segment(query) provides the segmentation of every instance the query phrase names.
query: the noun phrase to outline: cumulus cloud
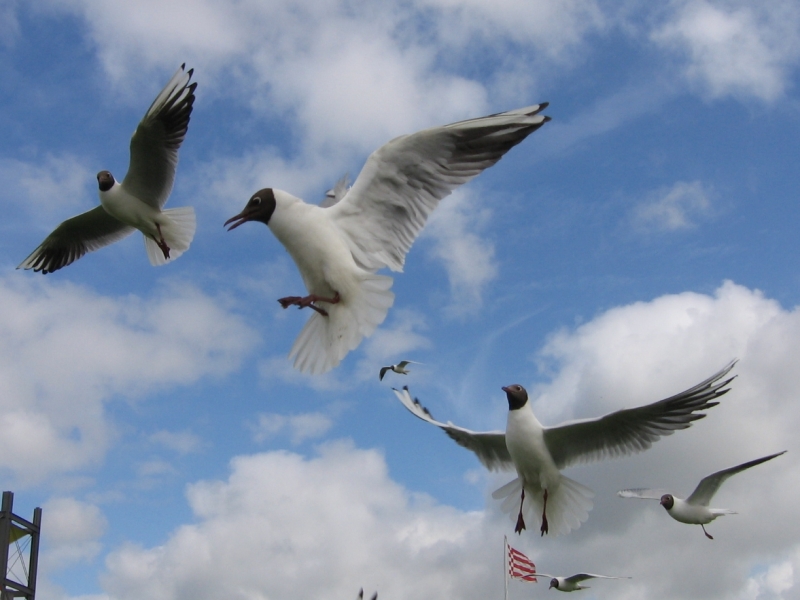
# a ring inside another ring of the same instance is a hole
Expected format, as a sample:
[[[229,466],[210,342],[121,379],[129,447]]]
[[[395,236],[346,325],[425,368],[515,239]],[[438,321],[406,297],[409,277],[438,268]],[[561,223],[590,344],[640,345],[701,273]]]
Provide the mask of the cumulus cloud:
[[[71,472],[101,460],[114,432],[104,413],[104,404],[114,397],[122,396],[134,399],[146,393],[181,384],[189,384],[201,378],[222,376],[236,368],[255,342],[255,335],[237,318],[210,297],[190,286],[177,284],[164,287],[148,299],[130,296],[119,299],[101,296],[85,288],[68,284],[54,284],[42,278],[22,278],[18,276],[0,279],[0,411],[0,468],[24,482],[37,481],[49,474]]]
[[[95,505],[72,498],[62,497],[49,499],[42,507],[43,511],[44,545],[42,560],[48,571],[54,571],[81,562],[89,561],[96,557],[102,547],[100,541],[108,526],[107,520],[100,509]]]
[[[473,314],[482,307],[484,287],[497,276],[497,267],[494,257],[495,252],[493,243],[481,236],[481,231],[491,217],[490,209],[480,207],[472,194],[456,191],[453,195],[445,199],[431,216],[422,237],[433,240],[432,256],[443,263],[450,283],[450,303],[445,309],[451,316],[460,317]]]
[[[696,219],[705,216],[710,212],[713,192],[700,181],[687,182],[679,181],[669,188],[663,188],[649,195],[647,199],[635,208],[633,214],[634,223],[641,228],[671,231],[691,228],[696,225]]]
[[[375,450],[360,450],[341,442],[324,445],[317,456],[309,459],[284,451],[234,458],[228,481],[206,481],[189,486],[188,498],[197,523],[176,529],[164,545],[148,549],[127,544],[108,556],[104,586],[111,597],[120,600],[147,597],[159,600],[185,598],[210,599],[222,596],[235,598],[354,597],[360,587],[377,590],[385,597],[487,597],[502,584],[502,559],[497,544],[486,544],[484,520],[479,514],[465,513],[438,504],[427,497],[410,494],[389,478],[384,458]]]
[[[651,34],[656,43],[681,55],[685,61],[685,76],[707,96],[717,98],[728,94],[755,97],[765,101],[773,101],[784,95],[790,83],[790,77],[800,55],[800,8],[792,1],[774,2],[767,5],[742,2],[709,2],[705,0],[690,0],[676,4],[677,8],[671,19]]]

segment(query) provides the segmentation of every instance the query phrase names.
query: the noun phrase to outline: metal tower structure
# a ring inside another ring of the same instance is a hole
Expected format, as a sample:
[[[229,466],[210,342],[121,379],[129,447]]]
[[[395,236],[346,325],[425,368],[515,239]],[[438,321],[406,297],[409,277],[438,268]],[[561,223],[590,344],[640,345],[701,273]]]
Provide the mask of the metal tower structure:
[[[42,509],[38,507],[34,509],[32,522],[13,514],[13,493],[5,490],[2,495],[2,503],[0,510],[0,600],[12,600],[17,597],[27,600],[34,600],[37,574]]]

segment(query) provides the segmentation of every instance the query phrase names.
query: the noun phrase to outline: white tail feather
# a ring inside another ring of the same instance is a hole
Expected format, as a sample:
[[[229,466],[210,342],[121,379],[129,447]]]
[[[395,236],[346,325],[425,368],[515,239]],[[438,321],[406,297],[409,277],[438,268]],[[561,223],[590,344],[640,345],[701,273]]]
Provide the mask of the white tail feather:
[[[557,488],[548,490],[547,515],[549,530],[548,534],[555,536],[568,533],[577,528],[588,519],[588,514],[593,506],[591,499],[595,495],[591,489],[561,474],[560,484]],[[543,509],[543,491],[539,486],[526,485],[523,512],[527,529],[533,529],[535,524],[537,532],[541,524],[541,517]],[[495,491],[492,495],[495,499],[503,499],[500,509],[515,521],[519,510],[522,486],[519,477]]]
[[[324,373],[337,366],[347,354],[358,346],[363,338],[370,336],[386,317],[388,310],[394,302],[394,294],[390,291],[393,281],[391,277],[369,273],[364,273],[359,289],[359,293],[336,304],[320,304],[328,313],[327,317],[314,311],[295,341],[288,357],[294,359],[294,367],[300,371],[311,374],[319,374]]]
[[[193,239],[196,228],[196,219],[193,207],[180,207],[161,211],[161,232],[167,245],[170,249],[170,260],[176,259],[188,249]],[[159,266],[168,262],[158,244],[151,238],[145,235],[144,240],[148,257],[152,266]]]

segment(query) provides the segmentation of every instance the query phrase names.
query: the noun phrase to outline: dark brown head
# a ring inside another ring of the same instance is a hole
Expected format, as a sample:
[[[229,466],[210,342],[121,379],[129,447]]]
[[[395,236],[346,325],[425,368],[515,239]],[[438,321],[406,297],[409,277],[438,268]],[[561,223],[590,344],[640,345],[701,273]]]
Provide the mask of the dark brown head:
[[[104,170],[97,173],[97,178],[100,192],[104,192],[108,191],[115,185],[115,180],[112,174],[108,170]]]
[[[514,384],[500,388],[506,392],[509,405],[509,410],[516,410],[525,406],[528,400],[528,394],[524,387],[518,384]]]
[[[259,221],[268,225],[271,217],[275,210],[276,206],[276,201],[274,193],[271,188],[265,188],[255,193],[250,199],[242,212],[226,221],[224,225],[226,226],[232,223],[228,230],[232,230],[244,223],[250,221]]]
[[[670,494],[665,494],[660,498],[660,504],[667,510],[671,510],[674,505],[674,497]]]
[[[554,586],[557,590],[559,587],[559,583],[557,578],[552,578],[548,589],[554,588]]]

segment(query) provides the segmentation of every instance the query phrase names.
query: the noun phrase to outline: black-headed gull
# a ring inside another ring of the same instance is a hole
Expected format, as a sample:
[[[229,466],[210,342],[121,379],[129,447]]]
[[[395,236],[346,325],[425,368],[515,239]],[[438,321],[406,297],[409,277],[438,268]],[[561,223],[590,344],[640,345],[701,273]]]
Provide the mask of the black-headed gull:
[[[379,378],[382,381],[386,373],[390,370],[396,373],[406,375],[410,372],[406,367],[410,364],[421,364],[414,361],[404,360],[398,363],[393,365],[385,366],[380,369]]]
[[[516,470],[519,477],[493,492],[493,499],[504,499],[502,506],[503,512],[512,512],[519,501],[519,509],[515,531],[519,533],[526,528],[523,512],[541,523],[541,535],[551,532],[556,535],[578,528],[588,517],[593,493],[589,488],[561,474],[560,470],[572,465],[621,456],[646,450],[662,436],[670,435],[676,430],[688,428],[692,422],[707,416],[697,412],[718,405],[715,400],[729,391],[728,385],[734,377],[721,381],[734,365],[734,361],[700,384],[669,398],[641,407],[616,411],[599,418],[575,420],[552,427],[542,426],[531,409],[526,390],[520,384],[501,388],[506,392],[509,408],[506,431],[474,432],[457,426],[436,421],[418,400],[411,398],[407,387],[395,393],[404,406],[417,417],[441,428],[460,445],[473,451],[489,470]]]
[[[259,221],[266,224],[295,261],[308,291],[307,297],[293,296],[278,299],[282,306],[310,307],[314,311],[289,352],[296,369],[313,374],[323,373],[334,367],[384,320],[394,300],[391,277],[375,274],[382,267],[401,272],[406,254],[439,201],[495,163],[507,152],[550,119],[538,113],[548,105],[544,103],[511,111],[428,129],[396,138],[372,153],[352,187],[345,191],[340,184],[325,202],[326,207],[308,204],[284,191],[269,188],[260,190],[251,197],[243,211],[226,222],[233,229],[248,221]]]
[[[619,496],[628,498],[651,499],[658,499],[671,517],[677,521],[688,524],[700,524],[707,538],[714,539],[705,529],[704,525],[725,514],[737,514],[731,509],[708,508],[709,503],[722,484],[731,476],[772,459],[787,452],[783,451],[732,467],[716,472],[702,479],[696,488],[688,498],[684,500],[670,493],[665,493],[661,490],[639,488],[622,490],[618,492]]]
[[[137,229],[143,233],[148,257],[152,265],[158,266],[178,257],[189,248],[196,226],[194,208],[186,207],[162,210],[172,190],[178,159],[178,151],[186,135],[195,97],[196,83],[189,83],[193,72],[182,65],[158,95],[135,130],[130,143],[130,160],[128,172],[120,184],[108,170],[100,171],[97,176],[101,206],[69,219],[60,224],[18,267],[44,273],[51,273],[68,265],[86,254],[124,238]]]
[[[597,578],[606,579],[629,579],[632,577],[619,577],[585,573],[580,573],[567,577],[550,575],[543,573],[536,573],[535,577],[551,577],[549,589],[555,588],[559,591],[566,592],[570,592],[589,588],[591,586],[585,586],[579,584],[589,579]]]

